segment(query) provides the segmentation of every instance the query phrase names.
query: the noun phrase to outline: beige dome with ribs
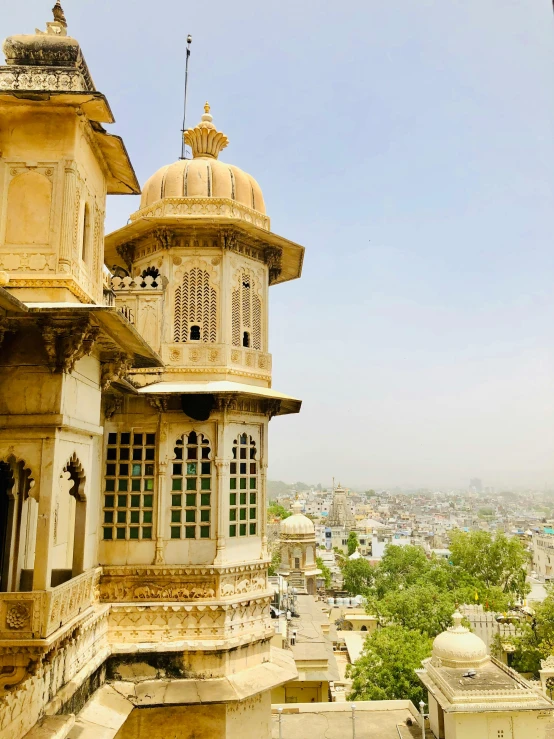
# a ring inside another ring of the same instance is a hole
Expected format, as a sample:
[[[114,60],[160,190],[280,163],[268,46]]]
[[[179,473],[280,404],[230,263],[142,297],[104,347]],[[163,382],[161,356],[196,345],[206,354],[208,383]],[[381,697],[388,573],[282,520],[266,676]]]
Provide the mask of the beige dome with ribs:
[[[482,639],[462,626],[463,617],[457,610],[453,616],[453,625],[436,637],[433,643],[432,656],[432,661],[435,666],[439,666],[459,668],[478,668],[490,660],[486,645]]]
[[[185,141],[192,149],[193,159],[181,160],[161,168],[147,180],[142,190],[141,209],[165,198],[181,198],[185,197],[208,198],[226,198],[235,201],[265,215],[265,205],[261,189],[255,179],[238,167],[218,161],[218,155],[228,144],[228,138],[216,129],[212,122],[207,103],[200,123],[193,129],[189,129],[184,133]]]

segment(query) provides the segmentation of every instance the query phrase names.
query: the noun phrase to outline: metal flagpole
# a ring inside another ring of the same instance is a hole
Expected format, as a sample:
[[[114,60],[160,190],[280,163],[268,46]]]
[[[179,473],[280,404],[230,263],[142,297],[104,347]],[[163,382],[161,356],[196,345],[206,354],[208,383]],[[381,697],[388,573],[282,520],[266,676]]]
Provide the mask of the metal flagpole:
[[[186,147],[184,135],[186,130],[186,116],[187,102],[188,80],[189,61],[191,50],[192,35],[191,37],[190,33],[187,37],[186,59],[185,74],[184,101],[184,107],[182,129],[181,128],[182,138],[181,155],[180,159],[186,159]]]

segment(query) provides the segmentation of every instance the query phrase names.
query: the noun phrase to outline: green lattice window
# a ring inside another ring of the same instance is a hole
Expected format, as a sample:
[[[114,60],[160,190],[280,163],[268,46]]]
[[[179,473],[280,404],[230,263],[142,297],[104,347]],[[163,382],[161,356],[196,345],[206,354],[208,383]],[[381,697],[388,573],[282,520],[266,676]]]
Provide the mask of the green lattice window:
[[[174,458],[172,462],[171,493],[171,518],[170,531],[172,539],[211,539],[211,504],[213,485],[213,466],[210,443],[206,437],[193,431],[177,440],[174,450]]]
[[[109,432],[106,454],[103,511],[103,540],[152,540],[154,493],[156,437],[155,433],[132,432]]]
[[[248,434],[241,434],[233,442],[233,458],[230,464],[229,523],[229,537],[253,536],[258,534],[259,508],[258,467],[256,443]]]

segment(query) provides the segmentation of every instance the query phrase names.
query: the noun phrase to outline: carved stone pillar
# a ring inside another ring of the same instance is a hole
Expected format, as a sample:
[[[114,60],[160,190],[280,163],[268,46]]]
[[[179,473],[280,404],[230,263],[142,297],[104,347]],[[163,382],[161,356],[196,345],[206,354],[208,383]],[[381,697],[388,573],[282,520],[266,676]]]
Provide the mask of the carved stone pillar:
[[[168,465],[167,443],[168,435],[168,424],[163,419],[163,413],[166,408],[166,400],[153,398],[149,403],[158,409],[157,440],[158,453],[157,470],[156,511],[156,547],[154,560],[153,564],[165,564],[164,551],[164,523],[165,521],[164,512],[166,508],[166,476]]]
[[[71,269],[73,245],[76,240],[75,226],[78,225],[77,200],[77,170],[74,162],[66,159],[64,171],[64,187],[63,200],[62,221],[59,254],[59,271],[65,273],[69,273]]]
[[[215,523],[216,529],[215,534],[217,542],[216,547],[216,556],[214,562],[216,564],[222,564],[225,560],[226,534],[228,526],[228,507],[229,485],[229,471],[230,465],[229,461],[221,458],[215,458],[215,464],[217,471],[217,515]]]
[[[38,517],[36,538],[35,563],[33,577],[33,590],[48,590],[51,586],[51,579],[53,552],[54,508],[57,491],[54,486],[59,484],[59,465],[56,456],[56,439],[53,437],[42,440],[40,479],[40,495],[38,503]]]
[[[267,526],[267,496],[266,492],[267,482],[268,454],[268,426],[266,422],[261,428],[261,451],[262,453],[260,463],[260,498],[259,505],[260,513],[261,543],[261,559],[267,559],[268,555]]]

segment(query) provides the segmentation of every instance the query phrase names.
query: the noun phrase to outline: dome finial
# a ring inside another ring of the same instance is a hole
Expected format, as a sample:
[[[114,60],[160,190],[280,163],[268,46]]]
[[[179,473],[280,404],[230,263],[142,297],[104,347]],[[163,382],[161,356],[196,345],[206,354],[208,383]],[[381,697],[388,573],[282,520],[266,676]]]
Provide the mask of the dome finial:
[[[457,629],[461,627],[462,625],[463,617],[459,610],[457,609],[453,615],[452,617],[453,627],[451,628]]]
[[[56,0],[56,2],[52,10],[54,22],[61,24],[65,28],[67,28],[67,23],[64,12],[63,8],[62,8],[60,0]]]
[[[184,134],[185,143],[191,147],[194,158],[199,157],[218,158],[219,153],[229,144],[228,139],[226,135],[218,131],[212,122],[213,118],[210,112],[210,106],[207,101],[204,106],[204,113],[199,123],[195,128],[186,130]]]

